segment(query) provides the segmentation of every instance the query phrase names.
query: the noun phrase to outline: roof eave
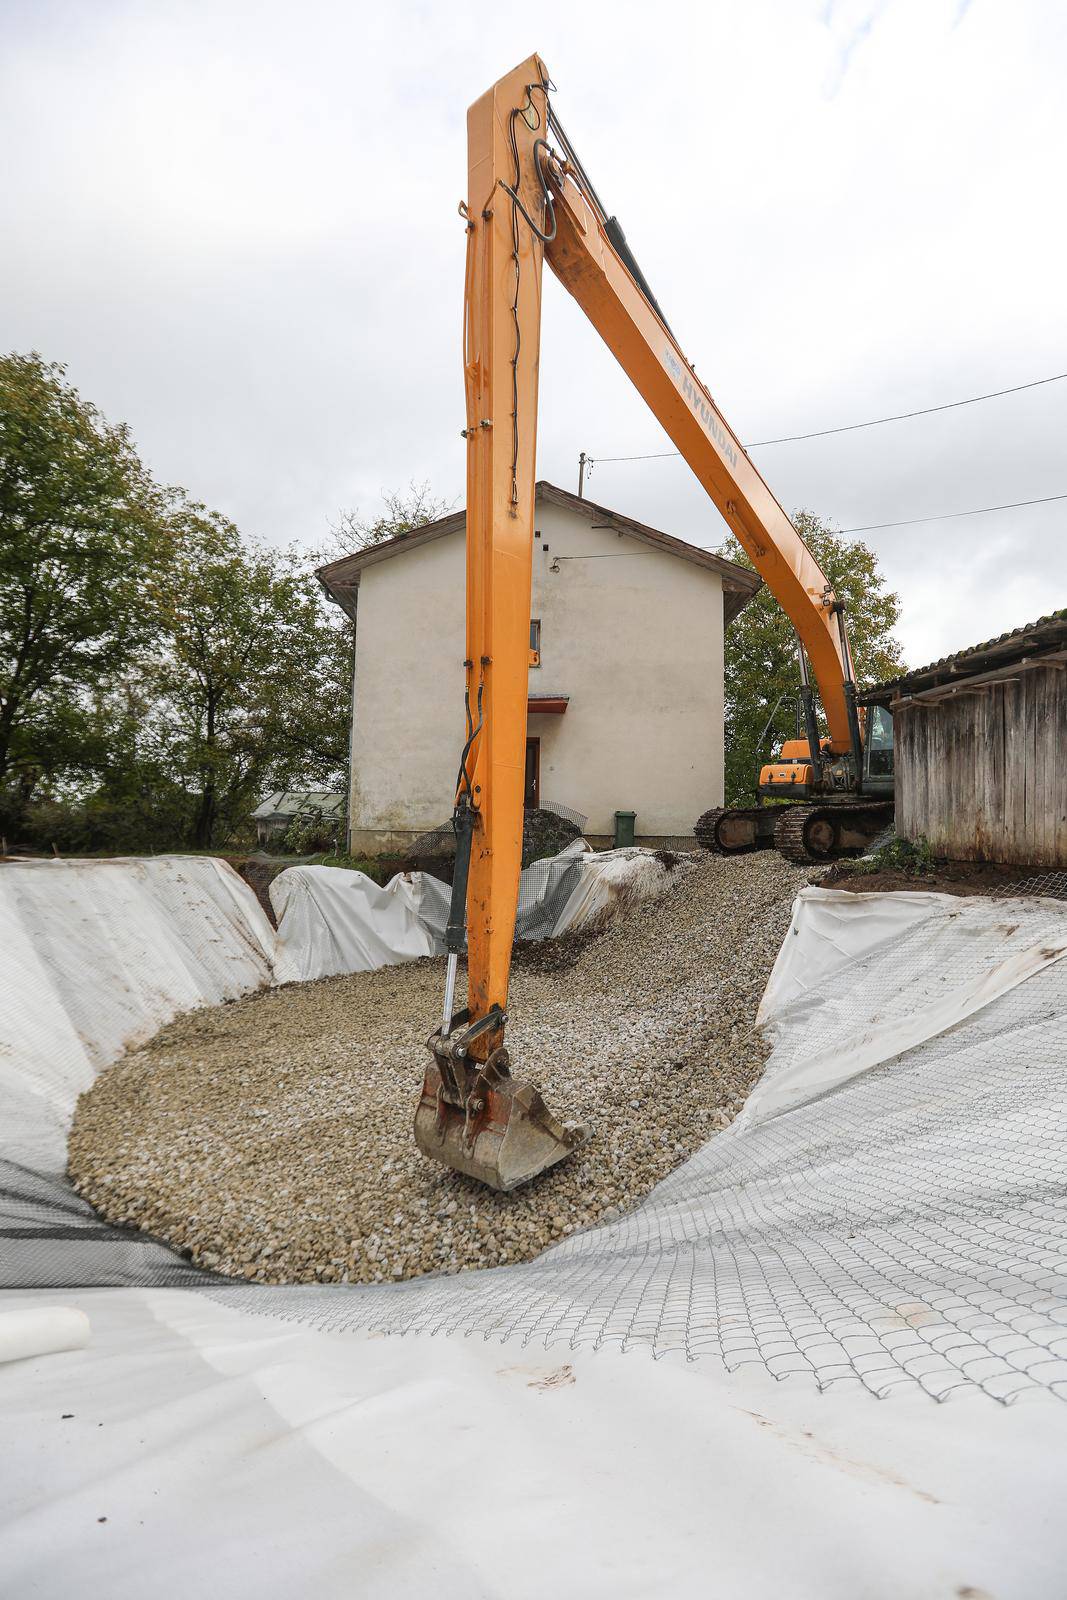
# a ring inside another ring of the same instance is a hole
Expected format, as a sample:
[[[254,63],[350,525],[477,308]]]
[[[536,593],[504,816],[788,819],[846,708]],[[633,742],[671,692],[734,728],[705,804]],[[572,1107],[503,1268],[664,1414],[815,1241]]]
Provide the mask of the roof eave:
[[[763,584],[759,575],[735,562],[658,530],[540,479],[535,486],[537,500],[556,504],[586,514],[590,519],[605,518],[612,527],[658,549],[718,574],[722,580],[724,593],[724,620],[728,626]],[[315,570],[317,579],[328,596],[355,620],[359,579],[363,570],[402,552],[464,529],[467,514],[463,509],[422,527],[338,559]]]
[[[863,703],[889,705],[894,699],[921,694],[933,689],[957,685],[1000,668],[1007,669],[1025,662],[1034,665],[1047,661],[1051,665],[1067,643],[1067,610],[1056,612],[1004,635],[864,690],[859,697]]]

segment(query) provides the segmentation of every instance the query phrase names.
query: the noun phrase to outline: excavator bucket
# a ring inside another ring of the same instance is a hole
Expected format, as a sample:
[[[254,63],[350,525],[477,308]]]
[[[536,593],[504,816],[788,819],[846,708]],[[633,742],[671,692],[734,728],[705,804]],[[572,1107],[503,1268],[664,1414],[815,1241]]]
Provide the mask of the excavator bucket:
[[[451,1040],[439,1032],[429,1042],[435,1059],[426,1071],[414,1125],[415,1140],[423,1154],[500,1192],[512,1190],[568,1156],[588,1137],[583,1125],[562,1123],[550,1112],[538,1090],[530,1083],[509,1076],[507,1051],[499,1047],[485,1063],[463,1060],[463,1045],[458,1058],[450,1051]]]

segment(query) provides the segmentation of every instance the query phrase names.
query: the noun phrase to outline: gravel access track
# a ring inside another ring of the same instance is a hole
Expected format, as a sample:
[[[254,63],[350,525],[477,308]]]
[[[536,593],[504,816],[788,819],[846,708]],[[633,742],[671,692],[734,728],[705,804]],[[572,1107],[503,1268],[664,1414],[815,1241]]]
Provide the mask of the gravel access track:
[[[765,851],[731,859],[683,856],[667,895],[632,907],[601,933],[518,948],[512,982],[508,1036],[515,1074],[533,1079],[558,1117],[592,1124],[592,1141],[574,1156],[511,1195],[498,1195],[423,1158],[413,1144],[412,1121],[426,1055],[422,1044],[437,1020],[445,961],[436,959],[265,991],[232,1004],[185,1014],[104,1072],[79,1102],[68,1148],[73,1184],[104,1216],[162,1237],[204,1267],[262,1282],[378,1282],[527,1260],[561,1237],[627,1210],[739,1112],[768,1055],[752,1019],[786,929],[793,896],[813,875]]]

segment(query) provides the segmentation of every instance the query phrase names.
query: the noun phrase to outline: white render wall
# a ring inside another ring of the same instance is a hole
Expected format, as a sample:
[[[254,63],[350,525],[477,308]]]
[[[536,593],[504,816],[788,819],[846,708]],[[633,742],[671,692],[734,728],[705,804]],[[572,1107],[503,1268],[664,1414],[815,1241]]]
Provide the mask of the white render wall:
[[[536,508],[532,615],[542,620],[541,667],[530,671],[530,693],[570,695],[565,715],[532,714],[527,734],[540,738],[540,798],[586,813],[591,838],[612,836],[615,809],[634,810],[639,840],[691,835],[696,816],[723,797],[723,597],[719,574],[626,536],[596,528],[585,515],[541,501]],[[449,818],[463,732],[465,554],[463,534],[455,531],[363,569],[359,586],[354,706],[350,846],[355,853],[405,850],[417,835]]]

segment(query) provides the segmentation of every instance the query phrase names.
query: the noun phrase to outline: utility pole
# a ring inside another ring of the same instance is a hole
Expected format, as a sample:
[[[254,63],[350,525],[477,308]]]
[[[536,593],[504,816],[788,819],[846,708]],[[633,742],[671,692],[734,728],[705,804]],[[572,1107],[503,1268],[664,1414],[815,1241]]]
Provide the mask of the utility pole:
[[[578,498],[583,497],[584,491],[584,487],[585,471],[587,463],[587,458],[586,454],[583,450],[579,456]]]

